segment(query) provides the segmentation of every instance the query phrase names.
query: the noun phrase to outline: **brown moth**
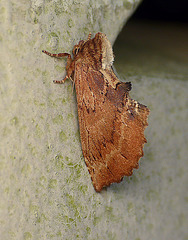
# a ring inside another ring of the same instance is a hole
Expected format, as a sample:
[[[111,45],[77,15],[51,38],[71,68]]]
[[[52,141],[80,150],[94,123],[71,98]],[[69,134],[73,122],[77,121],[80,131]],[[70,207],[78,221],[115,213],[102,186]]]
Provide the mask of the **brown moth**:
[[[105,34],[98,32],[92,40],[90,33],[86,41],[82,40],[73,48],[73,60],[70,54],[66,53],[52,54],[46,51],[42,51],[50,56],[59,58],[67,56],[68,57],[66,69],[67,73],[65,77],[62,81],[53,81],[56,83],[63,83],[67,78],[72,79],[76,89],[79,123],[83,155],[91,177],[94,187],[97,192],[101,191],[103,187],[108,186],[112,183],[117,182],[121,182],[124,176],[131,176],[134,168],[138,168],[138,161],[143,155],[143,145],[147,142],[144,136],[144,130],[148,124],[147,119],[150,110],[145,106],[130,98],[129,93],[131,86],[131,82],[121,82],[114,73],[112,66],[114,60],[112,47]]]

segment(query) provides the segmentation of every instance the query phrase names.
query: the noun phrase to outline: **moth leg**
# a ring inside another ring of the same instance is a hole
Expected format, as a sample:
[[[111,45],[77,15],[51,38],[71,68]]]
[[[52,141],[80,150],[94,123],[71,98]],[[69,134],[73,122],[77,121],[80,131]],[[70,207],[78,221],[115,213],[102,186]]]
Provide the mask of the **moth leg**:
[[[71,77],[73,71],[73,67],[71,67],[72,59],[70,54],[68,53],[61,53],[55,54],[48,52],[44,50],[42,50],[42,52],[52,57],[60,58],[68,56],[66,57],[68,57],[67,62],[66,68],[67,74],[64,79],[60,80],[54,80],[53,82],[57,84],[63,84],[66,80],[67,79],[71,79],[71,81],[73,81]]]
[[[66,70],[68,70],[72,62],[72,59],[70,54],[68,53],[60,53],[56,54],[50,53],[44,50],[42,50],[42,52],[52,57],[60,58],[68,56],[66,57],[68,57],[67,62]]]
[[[72,78],[74,72],[74,68],[75,64],[72,60],[70,56],[70,60],[69,57],[67,63],[66,67],[66,71],[67,73],[64,79],[59,81],[57,80],[52,81],[57,84],[62,84],[67,80],[65,79],[70,79],[74,84],[74,80]]]
[[[91,31],[88,36],[88,37],[87,41],[91,39]]]
[[[52,81],[57,84],[62,84],[67,80],[65,79],[70,79],[73,83],[73,88],[74,86],[74,80],[72,78],[74,72],[74,68],[75,64],[72,60],[70,57],[70,61],[67,61],[66,70],[67,73],[64,79],[59,81],[57,80]]]
[[[65,79],[70,79],[73,83],[74,85],[74,82],[72,78],[67,75],[66,75],[64,79],[60,80],[54,80],[52,81],[56,84],[62,84],[67,80]]]
[[[42,52],[52,57],[60,58],[62,57],[69,56],[67,57],[71,59],[71,55],[68,53],[61,53],[55,54],[45,51],[47,50],[42,50]]]
[[[53,80],[53,83],[58,84],[63,84],[66,80],[66,79],[70,78],[66,75],[64,79],[60,80]]]

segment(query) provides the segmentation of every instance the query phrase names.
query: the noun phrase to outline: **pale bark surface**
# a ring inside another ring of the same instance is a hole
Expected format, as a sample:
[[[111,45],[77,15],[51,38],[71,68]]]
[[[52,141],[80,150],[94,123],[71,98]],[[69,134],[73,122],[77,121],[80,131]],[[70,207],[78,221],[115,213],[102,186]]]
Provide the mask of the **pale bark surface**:
[[[166,77],[166,80],[142,76],[142,81],[135,81],[141,76],[127,77],[126,81],[133,81],[132,97],[151,108],[151,116],[146,134],[148,141],[144,149],[145,155],[141,162],[139,170],[136,170],[131,178],[125,178],[122,183],[113,185],[99,194],[95,192],[86,166],[82,155],[78,125],[75,91],[72,94],[72,82],[68,81],[63,85],[56,85],[52,83],[53,79],[60,80],[64,77],[66,60],[56,60],[41,53],[43,49],[53,52],[71,52],[73,46],[81,39],[87,38],[88,33],[105,32],[112,44],[124,24],[138,4],[138,1],[116,0],[71,1],[15,0],[1,0],[0,5],[0,20],[1,24],[0,41],[0,92],[1,96],[0,107],[0,238],[4,240],[55,239],[180,239],[186,228],[185,222],[187,216],[184,208],[187,198],[182,192],[182,186],[187,182],[186,157],[188,156],[186,148],[187,138],[183,130],[185,116],[186,101],[182,94],[187,94],[187,83],[182,81],[177,82]],[[181,123],[166,129],[166,120],[169,124],[172,117],[177,119]],[[159,114],[161,109],[162,115],[152,114],[156,108]],[[179,145],[174,145],[176,138]],[[180,140],[183,134],[185,141]],[[161,95],[158,94],[160,87]],[[161,127],[160,131],[156,126]]]

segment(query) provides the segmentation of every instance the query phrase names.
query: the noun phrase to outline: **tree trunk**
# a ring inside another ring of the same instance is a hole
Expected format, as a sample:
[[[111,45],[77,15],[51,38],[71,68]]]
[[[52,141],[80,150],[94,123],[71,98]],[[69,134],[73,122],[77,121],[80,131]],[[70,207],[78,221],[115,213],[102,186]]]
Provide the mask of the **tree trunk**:
[[[1,174],[0,173],[1,205],[0,234],[2,239],[7,240],[14,239],[18,240],[61,239],[168,239],[162,237],[173,228],[167,225],[167,232],[165,229],[168,220],[173,223],[168,217],[164,219],[165,224],[163,227],[160,216],[164,211],[159,209],[163,206],[163,198],[160,194],[160,184],[165,174],[162,170],[152,175],[158,163],[162,164],[166,161],[164,168],[175,168],[168,163],[168,154],[160,155],[161,159],[157,159],[157,149],[165,143],[165,134],[160,136],[162,143],[157,142],[155,123],[149,123],[153,128],[146,131],[148,142],[142,167],[130,178],[126,178],[121,184],[114,184],[100,193],[96,193],[94,189],[82,155],[79,132],[75,92],[73,89],[72,82],[67,80],[63,85],[56,85],[51,81],[64,79],[65,73],[66,59],[59,60],[51,58],[41,52],[44,49],[50,52],[71,52],[74,45],[81,39],[86,39],[89,33],[104,32],[113,44],[124,24],[137,6],[140,1],[116,0],[97,1],[55,0],[33,0],[27,1],[1,0],[1,5],[0,62],[1,97],[0,108],[1,139],[0,144]],[[135,81],[135,91],[139,85],[138,94],[134,99],[139,100],[150,107],[152,111],[159,106],[160,98],[154,101],[151,93],[161,89],[158,83],[153,87],[151,80],[147,78],[141,83]],[[183,211],[178,211],[174,214],[179,217],[181,222]],[[151,112],[151,121],[160,120],[159,116],[153,118]],[[173,184],[173,176],[169,176],[169,180],[169,184]],[[179,227],[177,222],[178,234],[184,227]],[[165,104],[170,104],[168,97]],[[176,194],[170,199],[178,198]],[[172,234],[169,239],[175,239]],[[182,84],[182,91],[186,91]],[[168,153],[172,150],[168,148]],[[176,203],[181,203],[177,199]],[[180,164],[182,159],[180,155]]]

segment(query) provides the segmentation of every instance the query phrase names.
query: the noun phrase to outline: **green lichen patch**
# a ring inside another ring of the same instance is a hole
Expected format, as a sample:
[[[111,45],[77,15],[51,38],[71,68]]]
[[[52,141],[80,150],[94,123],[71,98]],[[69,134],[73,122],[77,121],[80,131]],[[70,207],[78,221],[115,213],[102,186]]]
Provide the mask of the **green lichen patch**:
[[[69,94],[72,94],[73,90],[72,92],[72,84],[70,84],[67,86],[67,90]]]
[[[130,213],[134,211],[134,204],[132,202],[128,202],[127,205],[127,211]]]
[[[50,179],[48,184],[48,188],[56,188],[57,184],[57,180],[55,179]]]
[[[132,2],[128,0],[124,0],[123,5],[127,10],[129,10],[133,8],[133,3]]]
[[[68,121],[69,120],[72,120],[74,117],[75,116],[71,113],[70,112],[67,116]]]
[[[158,197],[158,192],[154,191],[156,190],[150,189],[151,190],[147,191],[146,196],[149,201],[158,199],[159,195]]]
[[[11,129],[8,127],[4,127],[2,130],[2,137],[6,137],[10,135],[11,133]]]
[[[74,141],[79,142],[80,142],[80,133],[79,128],[74,135],[75,137],[76,138],[72,141],[76,142]]]
[[[65,71],[65,64],[63,67],[63,63],[60,65],[55,65],[55,70],[59,72],[60,73],[66,72]]]
[[[67,141],[68,138],[65,132],[62,130],[59,134],[59,139],[62,143],[63,142]]]
[[[37,218],[36,223],[43,223],[47,221],[45,220],[48,220],[46,216],[44,216],[46,215],[42,213],[40,216],[38,214]]]
[[[14,116],[16,117],[14,117],[10,120],[11,124],[12,125],[16,125],[14,126],[18,125],[19,121],[18,122],[18,117]]]
[[[58,170],[63,170],[64,167],[63,156],[59,154],[60,155],[56,155],[55,158],[55,168]]]
[[[36,16],[33,21],[36,25],[38,22],[38,18]]]
[[[38,206],[31,203],[29,206],[29,210],[31,214],[35,214],[39,211],[39,207]]]
[[[68,23],[69,28],[71,28],[75,26],[75,25],[72,19],[70,19],[69,18]]]
[[[27,176],[29,176],[27,175],[31,173],[31,168],[30,164],[26,164],[22,167],[21,172],[21,173]]]
[[[32,239],[32,234],[29,232],[25,232],[24,235],[24,240],[28,240]]]
[[[53,123],[58,124],[63,124],[63,116],[61,115],[57,115],[56,117],[52,119]]]
[[[62,235],[61,231],[58,231],[56,234],[56,236],[59,237],[57,238],[62,237]]]
[[[39,184],[38,182],[39,187],[44,188],[45,190],[47,182],[47,178],[45,176],[41,176],[39,179]]]
[[[41,138],[42,137],[44,133],[39,125],[40,124],[36,124],[35,129],[35,133],[37,137]]]
[[[87,190],[88,190],[88,186],[86,185],[81,185],[81,183],[78,187],[78,190],[84,194],[86,194]]]

